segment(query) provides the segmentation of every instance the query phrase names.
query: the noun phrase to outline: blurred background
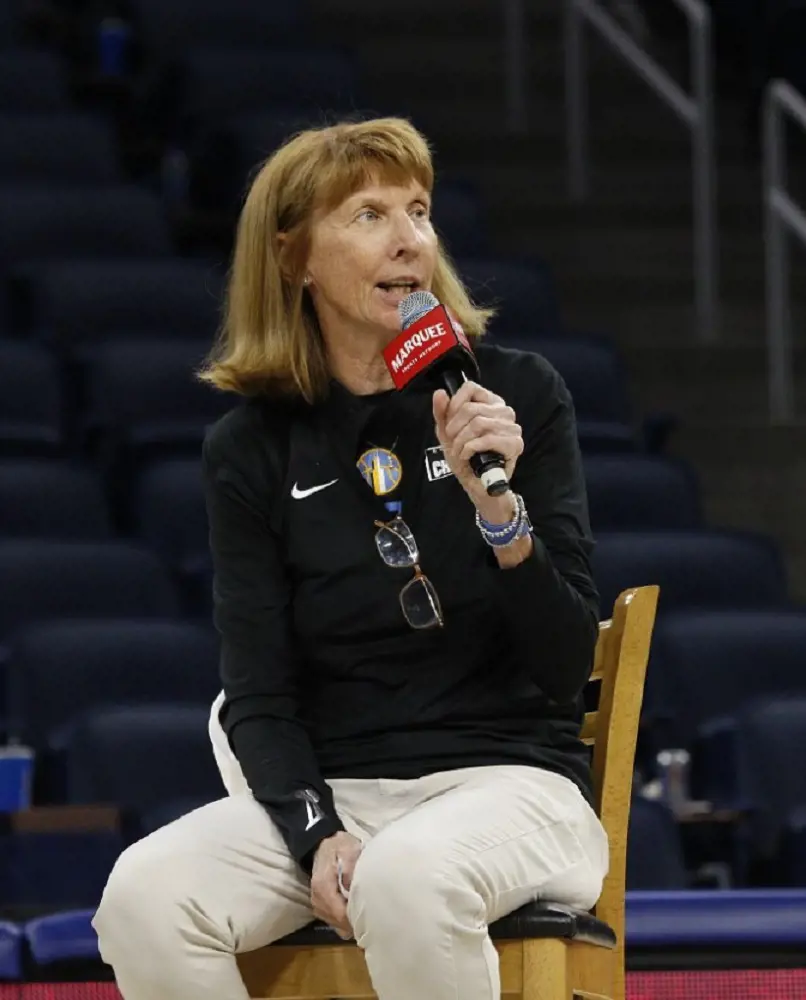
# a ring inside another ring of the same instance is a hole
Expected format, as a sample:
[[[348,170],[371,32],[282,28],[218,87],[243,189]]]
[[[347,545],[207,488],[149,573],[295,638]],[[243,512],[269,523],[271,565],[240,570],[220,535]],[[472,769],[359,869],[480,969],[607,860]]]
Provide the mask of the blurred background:
[[[348,115],[405,114],[428,135],[436,155],[435,223],[477,301],[500,308],[490,336],[544,354],[566,378],[576,405],[597,548],[593,561],[605,616],[622,588],[658,582],[661,598],[642,716],[628,849],[628,994],[633,1000],[743,997],[806,998],[806,592],[804,346],[806,182],[806,2],[782,0],[411,0],[402,5],[346,0],[0,0],[0,981],[0,997],[116,997],[88,923],[108,873],[123,846],[223,791],[207,739],[207,715],[218,685],[199,450],[205,427],[232,404],[190,377],[214,337],[237,211],[251,172],[293,130]]]

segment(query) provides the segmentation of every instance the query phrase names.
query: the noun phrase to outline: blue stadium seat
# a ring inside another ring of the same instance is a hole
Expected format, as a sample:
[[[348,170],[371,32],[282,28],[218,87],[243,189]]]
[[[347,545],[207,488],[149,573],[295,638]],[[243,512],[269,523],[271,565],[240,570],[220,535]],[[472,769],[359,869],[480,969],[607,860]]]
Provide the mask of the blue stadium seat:
[[[197,131],[188,151],[190,156],[189,189],[191,201],[196,209],[225,214],[234,218],[238,213],[250,180],[260,165],[290,136],[305,128],[322,124],[324,116],[304,107],[290,106],[286,108],[275,107],[267,111],[249,111],[232,115],[223,120],[214,119],[203,124]]]
[[[171,243],[159,200],[148,192],[135,186],[117,185],[95,189],[72,187],[3,185],[0,189],[0,272],[50,259],[87,256],[130,258],[168,255],[171,250]]]
[[[33,324],[37,331],[54,335],[72,345],[130,336],[147,330],[150,335],[211,341],[218,326],[223,293],[223,276],[209,266],[197,262],[169,259],[137,261],[98,260],[70,260],[39,267],[32,271],[30,280]]]
[[[64,420],[65,412],[64,394],[60,368],[54,356],[43,347],[18,341],[0,339],[0,457],[56,455],[63,451],[66,441]]]
[[[594,335],[578,334],[565,334],[556,336],[527,335],[519,337],[493,338],[504,346],[537,353],[545,358],[561,375],[573,399],[577,422],[578,436],[584,453],[634,452],[638,447],[639,441],[637,430],[632,421],[632,409],[625,371],[619,354],[609,340]]]
[[[558,336],[535,337],[531,342],[525,339],[518,342],[517,347],[532,350],[546,358],[563,378],[572,396],[576,413],[581,419],[607,421],[628,425],[632,419],[632,409],[626,373],[620,354],[611,342],[602,337],[586,334],[569,334]]]
[[[0,537],[29,538],[34,537],[67,540],[95,540],[111,536],[110,518],[98,475],[88,468],[64,462],[41,459],[0,460]]]
[[[806,613],[798,609],[724,610],[710,608],[702,611],[676,611],[659,617],[654,631],[651,668],[663,690],[663,699],[673,716],[673,735],[678,746],[692,748],[697,738],[724,725],[732,725],[736,715],[745,703],[767,695],[806,694]],[[735,767],[735,756],[725,762],[727,767]]]
[[[75,726],[67,750],[68,800],[76,804],[116,804],[138,816],[178,799],[191,799],[210,802],[223,795],[221,780],[211,752],[208,733],[209,707],[167,704],[100,709],[86,714]]]
[[[151,463],[141,474],[135,486],[133,507],[137,534],[141,541],[155,550],[174,570],[189,588],[197,600],[201,599],[198,588],[205,585],[208,579],[210,562],[208,541],[209,531],[199,458],[190,458]]]
[[[117,160],[109,128],[91,115],[65,112],[42,114],[20,113],[0,113],[0,182],[75,184],[111,184],[117,177]]]
[[[231,115],[293,104],[306,109],[351,110],[356,106],[358,87],[356,63],[347,53],[335,48],[290,45],[272,48],[265,44],[261,47],[198,46],[188,50],[181,61],[182,85],[182,110],[195,122],[221,121]]]
[[[234,397],[214,390],[196,379],[194,374],[210,347],[210,342],[139,340],[108,343],[97,348],[91,359],[89,374],[91,405],[89,421],[93,429],[113,444],[134,453],[198,454],[205,428],[233,405]]]
[[[99,621],[62,621],[38,623],[17,633],[11,643],[7,675],[9,726],[11,735],[37,750],[63,751],[75,720],[89,709],[119,704],[135,705],[168,701],[209,706],[218,691],[218,641],[212,628],[183,621],[138,620],[130,618]]]
[[[639,795],[633,795],[631,803],[628,838],[626,886],[628,890],[671,889],[681,889],[689,885],[678,828],[670,810],[660,802],[651,801]]]
[[[658,456],[631,454],[596,454],[584,456],[584,467],[588,496],[591,524],[595,534],[600,530],[694,528],[702,526],[702,511],[699,485],[691,468],[681,461]]]
[[[60,60],[54,55],[42,50],[14,49],[0,51],[0,112],[50,112],[63,110],[70,104],[65,77]]]
[[[620,592],[627,588],[650,584],[660,585],[660,612],[664,613],[673,608],[767,608],[788,603],[785,574],[780,554],[771,540],[764,536],[749,533],[701,529],[686,531],[663,531],[599,532],[592,560],[593,571],[600,593],[602,608],[611,607]]]
[[[0,980],[8,982],[18,981],[23,978],[23,931],[19,926],[9,921],[0,921]]]
[[[793,859],[797,859],[799,870],[803,874],[806,845],[806,769],[799,765],[806,757],[806,694],[761,698],[748,704],[737,716],[736,744],[737,748],[740,796],[748,811],[747,825],[756,857],[769,864],[778,861],[778,876],[783,884],[789,884]]]
[[[622,454],[635,453],[641,446],[641,442],[636,429],[629,424],[613,421],[581,418],[577,420],[577,435],[581,450],[583,455]]]
[[[729,807],[742,805],[737,775],[736,717],[745,704],[760,697],[785,694],[806,695],[806,676],[802,670],[806,657],[806,615],[803,611],[786,609],[726,611],[710,609],[706,611],[682,611],[660,616],[655,628],[649,673],[650,685],[656,692],[656,722],[661,726],[665,744],[687,748],[694,753],[692,779],[694,796]]]
[[[100,959],[97,937],[91,923],[96,908],[51,914],[31,920],[24,925],[23,933],[34,963],[41,969],[60,962],[74,960],[83,961]]]
[[[480,195],[475,186],[463,180],[443,177],[436,180],[432,203],[432,222],[451,257],[465,259],[486,254],[490,245],[484,208]]]
[[[176,595],[163,566],[154,554],[139,547],[122,542],[64,542],[32,540],[28,541],[0,541],[0,579],[4,580],[0,593],[0,642],[7,640],[13,630],[34,622],[57,618],[172,617],[177,611]]]
[[[556,334],[562,327],[553,277],[548,266],[538,259],[519,260],[480,258],[457,258],[456,263],[460,275],[477,305],[497,308],[497,314],[489,326],[490,337],[498,342],[524,347],[538,337]]]
[[[264,0],[229,0],[225,4],[218,0],[131,0],[129,5],[135,25],[148,52],[159,54],[178,51],[187,46],[202,43],[233,45],[253,45],[256,41],[269,45],[299,36],[305,26],[306,0],[285,0],[269,3]]]

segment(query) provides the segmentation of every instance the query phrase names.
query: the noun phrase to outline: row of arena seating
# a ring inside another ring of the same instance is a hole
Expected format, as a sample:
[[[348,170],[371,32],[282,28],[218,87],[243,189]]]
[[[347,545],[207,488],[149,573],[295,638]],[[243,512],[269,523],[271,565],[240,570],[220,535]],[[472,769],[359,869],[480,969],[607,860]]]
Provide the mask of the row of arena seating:
[[[87,455],[96,447],[159,451],[163,454],[197,454],[205,426],[221,415],[233,400],[196,381],[194,374],[210,347],[210,341],[160,338],[154,331],[140,336],[105,340],[86,351],[82,361],[65,359],[45,343],[8,337],[0,341],[0,457]],[[544,354],[563,375],[575,400],[581,445],[586,452],[634,451],[642,448],[646,430],[634,421],[617,354],[598,337],[578,335],[510,342]]]
[[[170,230],[158,194],[114,177],[112,164],[99,160],[95,139],[108,131],[84,116],[0,115],[0,278],[17,278],[22,285],[39,280],[56,284],[45,291],[58,296],[60,271],[51,271],[46,264],[61,257],[60,264],[81,264],[83,258],[139,260],[153,258],[155,266],[171,255],[173,247]],[[435,191],[434,221],[456,259],[483,258],[490,250],[479,216],[482,210],[478,195],[470,184],[457,179],[441,181]],[[528,260],[510,264],[515,270],[511,279],[507,269],[495,280],[496,261],[466,265],[471,284],[517,282],[520,298],[507,304],[506,326],[518,329],[525,320],[547,327],[557,319],[548,290],[540,287],[540,262]],[[60,272],[64,279],[85,277],[75,270]],[[68,306],[82,302],[74,290]],[[103,277],[102,273],[86,272],[87,280]],[[532,298],[525,312],[524,295],[531,291]],[[82,154],[81,142],[92,139]],[[33,319],[44,325],[42,314]],[[287,136],[287,128],[276,129]],[[209,308],[203,318],[209,321]]]
[[[796,890],[760,890],[755,891],[699,892],[628,892],[626,902],[626,944],[630,953],[670,949],[706,952],[719,950],[790,951],[806,946],[806,893]],[[11,982],[23,979],[45,981],[68,978],[70,966],[79,966],[86,972],[94,967],[98,979],[108,979],[108,970],[100,964],[96,937],[91,926],[93,910],[78,910],[34,919],[22,924],[10,922],[0,923],[0,979]]]
[[[165,563],[145,545],[122,539],[88,541],[0,538],[0,570],[5,584],[0,595],[0,642],[7,643],[19,628],[56,616],[114,618],[172,617],[182,613],[182,602]],[[680,609],[737,611],[788,609],[787,592],[778,554],[765,537],[708,529],[685,531],[599,531],[592,562],[604,609],[611,606],[620,591],[637,583],[657,582],[666,588],[663,617]],[[192,540],[197,547],[182,551],[171,539],[175,573],[204,580],[209,569],[201,535]]]
[[[0,606],[0,625],[5,644],[7,726],[13,739],[31,746],[37,754],[37,802],[116,803],[138,819],[178,798],[214,797],[220,789],[209,751],[204,720],[216,688],[216,640],[209,626],[183,620],[171,581],[153,552],[125,543],[39,540],[0,542],[0,566],[6,586]],[[806,696],[800,667],[806,645],[806,617],[800,609],[785,608],[786,592],[774,552],[763,540],[705,530],[601,533],[593,564],[603,593],[615,595],[643,571],[660,580],[668,601],[658,621],[645,706],[645,722],[697,753],[700,786],[717,804],[751,810],[753,843],[762,852],[804,843],[796,823],[806,801],[806,783],[784,766],[788,754],[797,754],[806,737]],[[803,850],[787,860],[789,878],[804,878]],[[160,765],[170,744],[178,770]],[[603,565],[613,576],[608,580],[598,574]],[[702,566],[692,585],[691,570]]]
[[[64,783],[69,805],[17,817],[0,835],[0,898],[5,911],[37,915],[59,909],[95,905],[119,852],[134,841],[193,809],[220,797],[222,789],[207,737],[208,704],[200,704],[204,696],[201,692],[195,705],[189,705],[183,689],[180,701],[159,700],[81,712],[53,731],[44,749],[39,744],[40,782]],[[627,886],[631,889],[683,889],[693,886],[674,816],[665,804],[636,795],[631,813],[627,865]],[[169,677],[163,700],[179,685]]]

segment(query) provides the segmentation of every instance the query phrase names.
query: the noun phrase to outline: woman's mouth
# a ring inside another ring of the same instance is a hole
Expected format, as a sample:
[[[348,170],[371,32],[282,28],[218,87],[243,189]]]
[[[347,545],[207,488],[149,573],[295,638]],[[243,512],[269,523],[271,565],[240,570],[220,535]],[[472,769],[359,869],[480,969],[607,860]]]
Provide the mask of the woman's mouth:
[[[414,281],[396,281],[394,282],[385,282],[379,283],[376,287],[379,291],[386,302],[396,307],[405,297],[420,288],[419,284]]]

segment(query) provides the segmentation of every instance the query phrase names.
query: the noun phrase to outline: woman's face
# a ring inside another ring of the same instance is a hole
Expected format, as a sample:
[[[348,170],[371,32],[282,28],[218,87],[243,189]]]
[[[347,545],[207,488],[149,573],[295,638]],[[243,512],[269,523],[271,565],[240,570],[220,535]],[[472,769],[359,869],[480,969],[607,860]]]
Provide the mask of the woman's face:
[[[404,187],[371,182],[332,210],[315,214],[312,225],[310,251],[306,272],[310,279],[309,288],[321,327],[326,337],[338,335],[339,331],[361,329],[394,334],[400,331],[398,305],[405,296],[414,290],[430,290],[437,258],[437,238],[430,222],[430,196],[418,183],[413,181]]]

